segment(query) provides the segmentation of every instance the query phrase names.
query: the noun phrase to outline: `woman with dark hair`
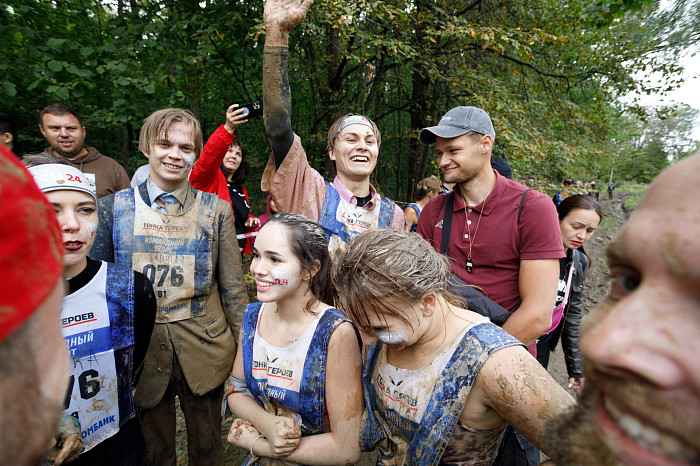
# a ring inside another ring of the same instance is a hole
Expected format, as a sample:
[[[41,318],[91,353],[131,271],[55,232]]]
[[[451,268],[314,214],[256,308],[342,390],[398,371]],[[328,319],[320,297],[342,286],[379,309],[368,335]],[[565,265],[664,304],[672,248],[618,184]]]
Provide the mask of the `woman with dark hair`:
[[[582,293],[589,264],[588,258],[583,249],[583,244],[587,242],[595,231],[603,217],[602,211],[596,200],[587,195],[572,195],[563,200],[557,207],[562,239],[566,256],[560,259],[560,272],[558,293],[554,312],[552,329],[537,340],[537,359],[547,369],[550,353],[555,350],[558,341],[561,337],[569,380],[569,388],[580,389],[584,383],[581,352],[579,346],[579,328],[582,317]]]
[[[236,138],[235,128],[246,121],[246,109],[234,104],[229,107],[226,113],[226,122],[218,128],[210,137],[205,146],[190,175],[189,180],[193,187],[202,191],[216,194],[221,198],[231,203],[235,228],[238,236],[239,247],[242,254],[250,254],[250,243],[244,235],[261,224],[256,217],[250,214],[250,210],[247,191],[243,185],[245,178],[244,158],[245,150],[241,144]]]
[[[407,204],[404,212],[409,230],[415,232],[417,228],[417,223],[422,210],[431,199],[440,194],[440,183],[438,179],[432,176],[423,179],[418,183],[414,197],[415,202]]]
[[[259,219],[250,214],[250,210],[248,193],[243,183],[245,179],[245,167],[244,160],[246,153],[245,149],[239,141],[234,140],[228,149],[221,165],[221,171],[225,176],[230,198],[234,216],[234,222],[237,235],[242,235],[251,230],[257,227],[260,223]],[[250,250],[248,238],[239,238],[239,247],[244,248],[244,254],[249,253]]]
[[[468,310],[462,301],[448,291],[448,280],[451,274],[449,260],[417,234],[383,229],[372,229],[355,238],[335,261],[333,280],[338,292],[338,308],[353,321],[368,349],[362,378],[367,406],[362,421],[360,440],[363,450],[379,449],[379,464],[453,464],[492,465],[507,422],[537,445],[542,445],[544,425],[573,404],[573,400],[536,361],[519,341],[481,315]]]
[[[318,224],[299,214],[281,213],[272,216],[260,230],[255,242],[250,271],[255,280],[259,302],[249,305],[244,314],[238,350],[226,393],[230,409],[236,417],[228,437],[229,442],[252,452],[245,464],[285,464],[354,464],[360,457],[358,438],[361,418],[364,406],[361,379],[362,364],[358,338],[350,322],[345,316],[328,304],[334,302],[335,292],[330,275],[332,265],[325,232]]]

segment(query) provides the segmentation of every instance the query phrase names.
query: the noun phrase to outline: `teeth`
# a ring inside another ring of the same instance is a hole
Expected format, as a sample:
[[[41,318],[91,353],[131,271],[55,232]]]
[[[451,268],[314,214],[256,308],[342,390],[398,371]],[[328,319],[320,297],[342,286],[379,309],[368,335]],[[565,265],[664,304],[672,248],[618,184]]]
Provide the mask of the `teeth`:
[[[677,439],[669,435],[662,433],[650,426],[644,425],[641,421],[636,418],[624,413],[614,405],[606,398],[604,398],[604,404],[611,417],[617,424],[621,431],[635,441],[642,447],[668,457],[677,461],[690,462],[696,461],[699,457],[692,450],[686,447]]]
[[[164,163],[165,166],[171,168],[175,169],[179,169],[180,167],[178,166],[166,163]]]
[[[273,285],[273,283],[265,282],[263,282],[256,280],[256,285],[263,287],[269,287]]]
[[[353,157],[352,160],[355,161],[362,162],[366,162],[369,160],[368,157],[362,156],[358,156],[360,157]]]

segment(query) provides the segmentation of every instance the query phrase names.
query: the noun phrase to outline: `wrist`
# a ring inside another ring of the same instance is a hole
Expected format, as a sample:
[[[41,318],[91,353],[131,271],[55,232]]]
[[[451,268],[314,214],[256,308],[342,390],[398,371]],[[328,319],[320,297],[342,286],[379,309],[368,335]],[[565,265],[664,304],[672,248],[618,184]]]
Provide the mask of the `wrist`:
[[[250,455],[253,456],[261,456],[261,449],[255,450],[256,444],[260,441],[264,439],[264,436],[261,434],[255,438],[252,442],[250,448]]]
[[[280,28],[278,24],[274,23],[266,25],[266,34],[265,47],[270,46],[281,46],[285,47],[288,46],[289,36],[289,31],[284,30]]]

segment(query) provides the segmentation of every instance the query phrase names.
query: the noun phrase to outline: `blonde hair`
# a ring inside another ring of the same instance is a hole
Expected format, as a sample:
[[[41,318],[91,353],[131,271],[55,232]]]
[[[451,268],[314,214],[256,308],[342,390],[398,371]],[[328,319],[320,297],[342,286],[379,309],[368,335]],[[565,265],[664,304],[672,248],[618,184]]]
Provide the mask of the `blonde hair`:
[[[440,254],[425,240],[416,233],[401,232],[388,229],[372,229],[356,237],[338,257],[335,263],[332,276],[338,295],[337,308],[350,318],[360,331],[370,336],[376,336],[376,331],[369,325],[368,312],[396,317],[411,326],[400,302],[412,307],[430,292],[441,295],[451,304],[464,308],[464,302],[448,290],[448,280],[450,276],[450,266],[448,258]]]
[[[166,137],[169,129],[172,123],[183,123],[191,127],[195,156],[197,159],[201,153],[203,145],[203,140],[201,128],[199,122],[194,115],[188,110],[176,108],[165,108],[154,112],[145,119],[140,131],[139,142],[139,150],[145,154],[151,152],[153,147],[163,131]]]

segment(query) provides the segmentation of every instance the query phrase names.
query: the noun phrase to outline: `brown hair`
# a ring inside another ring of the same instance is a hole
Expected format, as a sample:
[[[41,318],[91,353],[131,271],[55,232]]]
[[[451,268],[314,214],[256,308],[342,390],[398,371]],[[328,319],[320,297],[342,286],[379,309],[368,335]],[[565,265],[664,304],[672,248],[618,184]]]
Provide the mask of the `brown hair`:
[[[309,287],[316,300],[328,304],[333,304],[335,297],[335,288],[331,279],[331,273],[332,261],[330,256],[326,234],[322,228],[315,222],[303,215],[294,213],[276,213],[269,218],[261,229],[272,223],[279,223],[287,229],[287,237],[291,251],[300,261],[302,270],[308,272],[311,277]],[[313,301],[309,301],[305,310],[309,309]]]
[[[592,210],[596,212],[602,222],[603,216],[602,211],[598,203],[591,196],[582,194],[568,196],[556,207],[558,216],[560,222],[566,218],[571,211],[575,209]]]
[[[333,270],[333,280],[338,294],[337,305],[338,309],[350,318],[360,331],[370,336],[376,336],[376,331],[369,325],[368,312],[397,317],[410,326],[410,322],[406,316],[402,306],[395,303],[402,302],[410,306],[417,304],[424,295],[431,293],[441,294],[450,304],[463,307],[464,303],[457,297],[448,291],[448,280],[450,276],[450,266],[448,258],[440,254],[425,240],[416,233],[401,232],[388,229],[372,229],[356,237],[337,258]]]
[[[84,127],[82,120],[78,114],[68,106],[61,104],[52,104],[45,107],[41,111],[39,117],[39,123],[43,128],[43,116],[46,114],[59,115],[57,116],[69,114],[75,117],[81,127]]]
[[[154,112],[145,119],[140,131],[139,142],[139,149],[143,154],[150,153],[155,143],[164,131],[167,138],[167,132],[172,123],[183,123],[190,126],[192,132],[195,158],[198,158],[201,153],[203,145],[203,138],[199,122],[193,114],[187,110],[176,108],[166,108]]]
[[[353,116],[357,114],[350,113],[343,116],[337,119],[331,126],[328,132],[327,151],[330,151],[334,146],[335,140],[339,132],[339,129],[343,122],[347,117]],[[377,147],[380,148],[381,146],[381,133],[377,125],[372,120],[365,116],[361,115],[357,115],[365,118],[372,124],[373,130],[377,143]]]
[[[429,192],[440,193],[440,182],[434,176],[430,176],[423,179],[418,183],[414,196],[414,200],[418,201],[424,198]]]

